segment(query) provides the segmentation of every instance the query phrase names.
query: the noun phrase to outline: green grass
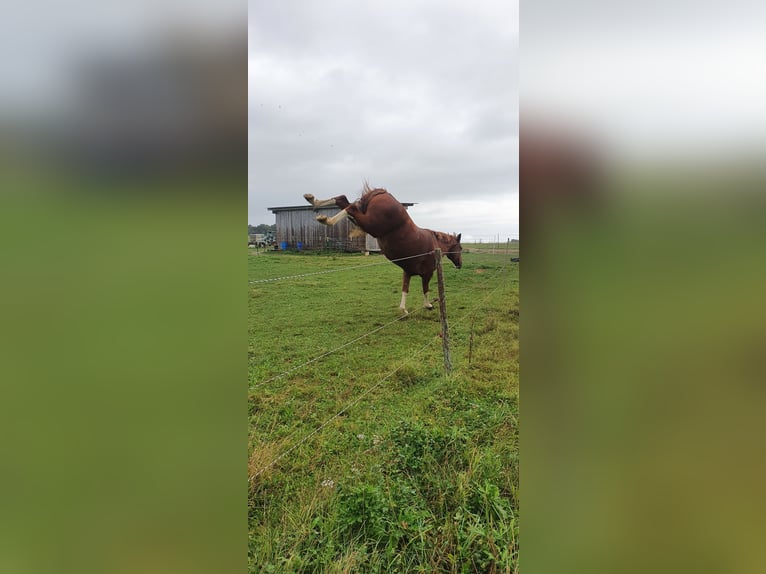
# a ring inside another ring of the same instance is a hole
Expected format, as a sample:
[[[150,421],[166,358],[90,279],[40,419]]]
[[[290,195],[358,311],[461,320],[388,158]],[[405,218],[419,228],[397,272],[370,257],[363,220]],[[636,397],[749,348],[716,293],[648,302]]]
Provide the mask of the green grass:
[[[462,243],[463,250],[466,252],[474,252],[496,254],[508,254],[515,257],[518,256],[519,250],[519,244],[515,243],[499,242],[501,243],[491,242],[483,242],[481,243]]]
[[[408,317],[399,321],[401,270],[380,256],[250,253],[250,281],[380,263],[369,267],[250,285],[249,310],[249,457],[249,567],[252,572],[508,572],[516,571],[518,526],[518,267],[502,255],[466,253],[461,271],[443,259],[454,373],[444,375],[438,310],[423,311],[419,277],[412,280]],[[278,378],[283,373],[384,325],[379,332]],[[437,296],[435,277],[430,291]]]

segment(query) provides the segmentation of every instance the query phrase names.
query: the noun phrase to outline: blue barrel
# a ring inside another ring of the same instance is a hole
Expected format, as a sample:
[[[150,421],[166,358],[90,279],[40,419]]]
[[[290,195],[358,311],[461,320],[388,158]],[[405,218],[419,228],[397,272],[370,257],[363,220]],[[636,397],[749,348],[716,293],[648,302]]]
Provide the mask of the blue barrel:
[[[297,243],[297,250],[300,251],[301,251],[303,247],[303,243],[299,241]]]
[[[280,242],[280,249],[283,250],[287,250],[288,246],[288,242],[284,241],[282,242]]]

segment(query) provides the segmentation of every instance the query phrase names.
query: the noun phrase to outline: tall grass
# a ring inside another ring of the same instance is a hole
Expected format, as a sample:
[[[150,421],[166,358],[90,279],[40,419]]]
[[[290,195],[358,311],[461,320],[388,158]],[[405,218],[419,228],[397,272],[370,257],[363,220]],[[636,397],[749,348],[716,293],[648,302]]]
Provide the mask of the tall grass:
[[[250,285],[250,404],[249,565],[253,572],[516,572],[518,541],[518,271],[505,255],[466,253],[461,271],[444,259],[454,372],[448,377],[442,371],[439,311],[421,310],[420,281],[412,281],[409,317],[397,322],[401,271],[380,256],[265,253],[249,256],[251,281],[381,262],[378,266]],[[381,331],[283,376],[277,375],[388,323]]]

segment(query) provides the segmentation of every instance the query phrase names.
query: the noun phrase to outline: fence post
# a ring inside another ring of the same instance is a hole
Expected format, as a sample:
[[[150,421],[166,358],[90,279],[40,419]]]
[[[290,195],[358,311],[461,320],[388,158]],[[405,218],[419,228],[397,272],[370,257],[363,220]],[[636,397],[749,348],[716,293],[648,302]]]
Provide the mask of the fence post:
[[[451,374],[452,368],[449,344],[449,336],[444,285],[441,261],[442,257],[441,249],[437,248],[435,251],[437,278],[438,283],[439,305],[441,318],[442,336],[444,359],[444,367],[447,374]]]

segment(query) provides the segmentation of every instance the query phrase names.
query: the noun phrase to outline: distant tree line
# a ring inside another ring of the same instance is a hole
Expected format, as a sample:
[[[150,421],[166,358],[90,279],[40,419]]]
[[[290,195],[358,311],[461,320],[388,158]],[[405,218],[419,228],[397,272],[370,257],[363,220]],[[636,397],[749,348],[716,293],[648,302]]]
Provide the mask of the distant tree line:
[[[270,225],[264,224],[260,224],[255,226],[248,224],[248,235],[259,234],[265,234],[269,232],[276,233],[276,224]]]

